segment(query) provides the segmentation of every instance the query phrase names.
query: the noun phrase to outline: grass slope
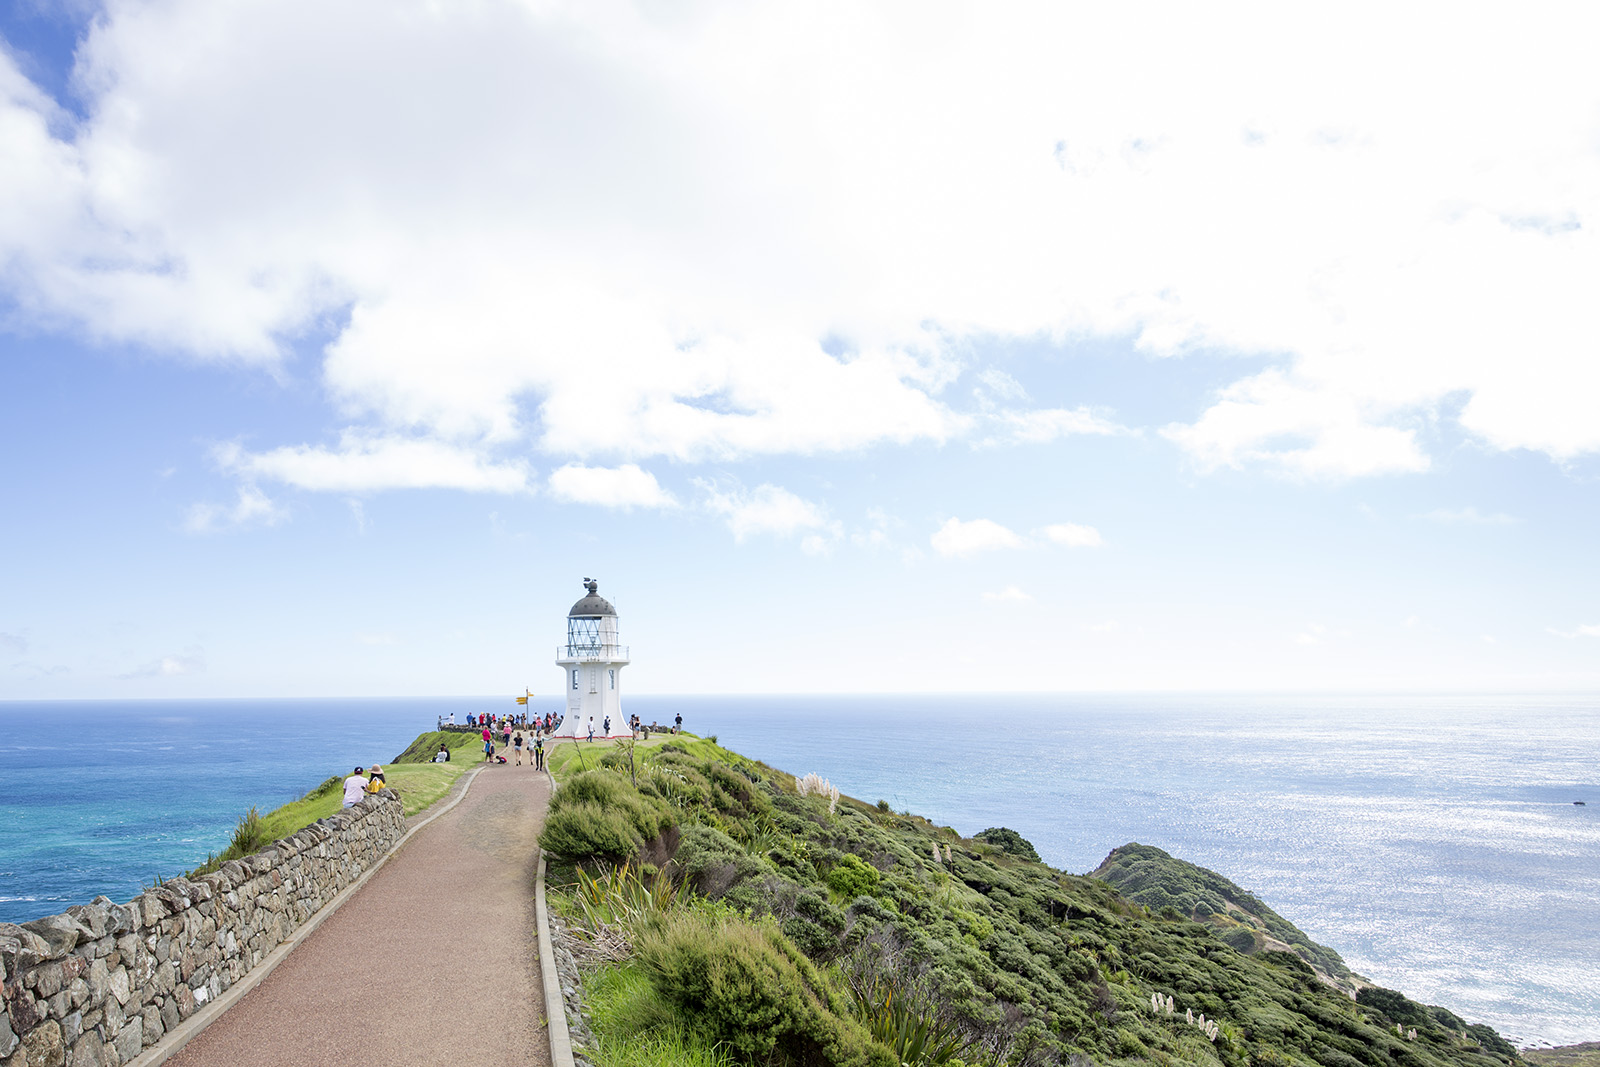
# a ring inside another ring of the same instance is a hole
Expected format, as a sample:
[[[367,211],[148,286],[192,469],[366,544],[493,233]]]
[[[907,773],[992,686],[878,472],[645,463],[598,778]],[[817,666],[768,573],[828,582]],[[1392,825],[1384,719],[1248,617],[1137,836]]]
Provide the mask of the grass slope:
[[[342,783],[346,775],[334,775],[298,799],[262,815],[253,808],[242,817],[228,846],[219,854],[213,854],[199,867],[188,873],[192,877],[215,871],[224,861],[246,856],[340,810],[342,806]],[[404,814],[409,817],[425,809],[445,795],[457,779],[471,767],[468,763],[453,762],[441,764],[392,764],[385,769],[385,780],[400,796]]]
[[[687,735],[637,746],[632,776],[614,745],[563,746],[550,760],[562,782],[547,818],[544,845],[566,857],[551,870],[557,905],[593,933],[608,963],[589,977],[601,1067],[640,1062],[699,1067],[711,1056],[764,1067],[889,1064],[1050,1065],[1225,1064],[1229,1067],[1417,1067],[1513,1064],[1518,1054],[1491,1030],[1373,986],[1356,1001],[1327,985],[1296,952],[1267,950],[1245,955],[1223,940],[1217,927],[1131,901],[1105,879],[1070,875],[914,816],[848,798],[801,794],[795,777]],[[637,843],[646,879],[596,859]],[[677,894],[646,891],[653,864],[683,888]],[[648,1057],[634,1042],[643,1033],[655,1040]]]

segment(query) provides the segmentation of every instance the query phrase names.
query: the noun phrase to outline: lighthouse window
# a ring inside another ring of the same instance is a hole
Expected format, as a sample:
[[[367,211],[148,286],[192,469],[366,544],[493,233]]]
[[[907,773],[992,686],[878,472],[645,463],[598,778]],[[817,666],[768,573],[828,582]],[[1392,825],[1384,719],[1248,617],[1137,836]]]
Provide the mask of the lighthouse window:
[[[579,685],[578,676],[579,671],[575,668],[572,672],[572,689],[577,690]]]
[[[616,674],[615,669],[611,669],[608,672],[609,674],[610,687],[613,691],[616,687]]]

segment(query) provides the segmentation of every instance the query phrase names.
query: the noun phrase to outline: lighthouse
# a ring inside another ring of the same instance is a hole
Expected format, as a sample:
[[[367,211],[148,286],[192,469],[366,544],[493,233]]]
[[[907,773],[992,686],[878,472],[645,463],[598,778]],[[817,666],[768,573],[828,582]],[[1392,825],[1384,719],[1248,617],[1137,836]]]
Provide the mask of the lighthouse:
[[[568,615],[566,642],[557,649],[556,664],[562,668],[567,699],[564,719],[555,732],[554,737],[588,738],[591,728],[596,739],[633,736],[620,704],[620,673],[629,661],[628,647],[620,644],[617,614],[613,606],[598,594],[598,581],[585,578],[586,595],[573,606]]]

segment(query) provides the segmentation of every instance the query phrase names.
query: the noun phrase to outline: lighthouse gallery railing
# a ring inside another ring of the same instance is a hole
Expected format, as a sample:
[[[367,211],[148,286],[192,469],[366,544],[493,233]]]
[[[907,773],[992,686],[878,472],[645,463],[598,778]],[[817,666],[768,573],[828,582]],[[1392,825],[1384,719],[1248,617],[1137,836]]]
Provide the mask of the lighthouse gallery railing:
[[[585,643],[557,645],[557,658],[571,660],[629,660],[629,647],[618,644]]]

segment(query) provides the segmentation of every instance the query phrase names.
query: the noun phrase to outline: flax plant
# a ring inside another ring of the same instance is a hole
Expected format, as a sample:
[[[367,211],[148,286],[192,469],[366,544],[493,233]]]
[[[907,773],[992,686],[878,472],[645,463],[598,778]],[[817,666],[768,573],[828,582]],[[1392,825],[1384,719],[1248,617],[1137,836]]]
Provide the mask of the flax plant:
[[[904,1067],[941,1067],[954,1061],[964,1044],[955,1026],[939,1018],[931,1005],[914,1003],[912,998],[902,994],[890,980],[878,978],[862,986],[852,985],[857,1017],[866,1027],[874,1040],[890,1048]]]

